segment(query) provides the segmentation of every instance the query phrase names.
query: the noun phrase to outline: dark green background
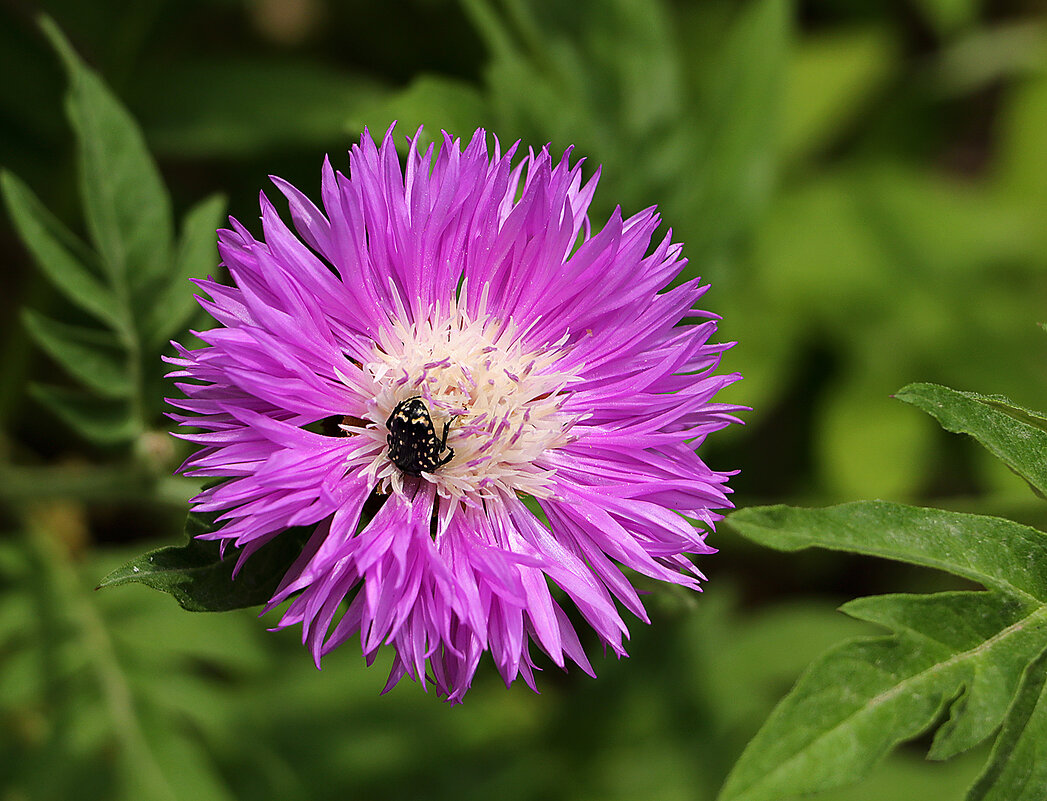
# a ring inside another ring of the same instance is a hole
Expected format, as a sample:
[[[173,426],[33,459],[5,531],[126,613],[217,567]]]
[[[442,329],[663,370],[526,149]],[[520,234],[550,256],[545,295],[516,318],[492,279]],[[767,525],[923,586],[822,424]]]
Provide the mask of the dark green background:
[[[605,168],[593,211],[597,223],[619,203],[628,215],[656,202],[690,258],[689,273],[712,281],[705,305],[723,315],[722,338],[739,341],[724,365],[747,376],[727,398],[753,407],[744,426],[716,435],[704,451],[714,468],[742,470],[733,481],[737,503],[817,504],[878,497],[1009,516],[1042,525],[1034,497],[1004,468],[889,394],[916,379],[1006,396],[1035,409],[1047,403],[1047,232],[1047,24],[1036,3],[939,0],[780,2],[401,2],[11,2],[0,9],[0,162],[18,175],[75,231],[84,231],[76,186],[75,141],[63,114],[64,75],[34,19],[46,10],[140,122],[180,215],[206,194],[224,192],[234,215],[257,230],[257,192],[276,173],[315,197],[324,153],[344,169],[346,150],[366,124],[377,134],[396,118],[403,136],[420,124],[466,136],[483,124],[505,141],[566,148]],[[0,500],[0,799],[452,798],[711,799],[749,736],[810,658],[840,637],[864,630],[831,610],[853,595],[954,586],[925,572],[832,554],[774,556],[725,533],[711,539],[723,552],[701,562],[711,581],[698,599],[651,586],[652,627],[634,625],[630,660],[595,657],[598,680],[546,666],[541,697],[518,685],[506,691],[487,664],[462,707],[450,709],[409,683],[382,698],[383,666],[366,668],[352,643],[316,671],[293,631],[271,634],[249,612],[193,616],[141,586],[90,591],[105,572],[147,547],[178,541],[186,488],[178,483],[137,487],[108,477],[172,469],[181,454],[149,439],[131,447],[91,445],[46,413],[27,393],[31,382],[69,382],[25,334],[20,308],[83,322],[36,270],[5,216],[0,219]],[[959,798],[983,753],[943,765],[922,762],[919,744],[891,758],[861,787],[824,796],[832,799]]]

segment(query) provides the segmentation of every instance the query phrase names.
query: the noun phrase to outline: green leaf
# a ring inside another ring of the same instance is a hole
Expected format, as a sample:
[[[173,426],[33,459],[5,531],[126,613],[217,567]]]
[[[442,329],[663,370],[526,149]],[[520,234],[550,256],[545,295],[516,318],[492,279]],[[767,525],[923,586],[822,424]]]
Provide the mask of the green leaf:
[[[55,23],[49,17],[42,17],[40,25],[64,63],[70,84],[67,99],[67,112],[77,135],[79,150],[80,184],[88,230],[115,287],[129,289],[143,286],[168,268],[172,246],[172,227],[170,201],[156,165],[148,151],[139,128],[128,112],[96,73],[84,64]]]
[[[239,797],[215,759],[242,722],[242,708],[233,708],[245,682],[269,677],[260,643],[265,636],[251,615],[227,615],[189,622],[188,616],[172,615],[167,600],[153,594],[93,593],[86,578],[112,568],[114,552],[73,547],[63,526],[70,518],[59,515],[32,515],[32,530],[22,537],[5,532],[0,558],[0,578],[5,594],[4,613],[21,611],[20,639],[3,641],[0,676],[5,713],[13,724],[1,731],[6,790],[15,797],[93,801],[171,801],[190,798],[215,800]],[[47,720],[40,736],[26,736],[25,723]],[[22,551],[21,565],[10,561],[12,545]]]
[[[62,420],[88,438],[101,443],[125,443],[134,439],[159,412],[160,398],[156,386],[161,368],[159,352],[168,337],[183,328],[195,305],[187,279],[204,274],[216,262],[214,230],[226,201],[216,194],[191,209],[186,216],[177,253],[172,260],[171,202],[137,125],[99,76],[82,62],[53,21],[43,16],[39,23],[63,61],[69,80],[67,108],[77,139],[84,216],[97,254],[63,228],[16,177],[5,172],[0,183],[17,227],[46,274],[70,299],[108,324],[119,335],[116,340],[103,333],[30,314],[25,325],[42,347],[100,399],[57,388],[35,388],[34,395]]]
[[[27,309],[23,313],[23,320],[27,329],[42,348],[72,375],[98,394],[111,398],[128,398],[132,392],[132,386],[125,367],[126,355],[112,335],[100,330],[71,325],[54,320]]]
[[[215,194],[199,202],[187,212],[183,221],[178,251],[172,273],[166,277],[147,313],[143,328],[152,344],[165,344],[170,337],[181,332],[187,321],[198,306],[194,296],[195,287],[190,283],[191,279],[205,277],[214,271],[218,263],[216,230],[225,212],[227,201],[225,195]]]
[[[860,598],[843,605],[841,610],[853,617],[889,628],[908,644],[900,650],[906,660],[918,659],[935,650],[943,661],[910,681],[923,683],[944,700],[957,696],[950,706],[950,717],[937,729],[928,758],[943,761],[976,746],[997,729],[1018,686],[1023,669],[1043,645],[1045,605],[1017,600],[1002,593],[992,592],[945,592],[932,595],[889,595]],[[912,686],[899,687],[897,691],[911,698],[921,692]],[[947,685],[955,680],[959,693]]]
[[[987,396],[969,392],[963,392],[932,384],[910,384],[895,394],[898,399],[916,406],[934,416],[945,429],[952,432],[970,434],[1012,470],[1031,484],[1038,493],[1047,496],[1047,416],[1021,407],[1003,396]]]
[[[927,730],[947,708],[952,718],[939,730],[930,756],[946,757],[977,744],[997,727],[1020,681],[1022,668],[1042,650],[1047,634],[1047,607],[1024,604],[995,593],[945,593],[929,596],[886,596],[852,602],[843,609],[852,615],[890,626],[897,632],[894,636],[857,640],[843,644],[814,662],[768,719],[735,766],[720,795],[721,801],[770,801],[836,787],[858,779],[883,758],[892,747]]]
[[[814,663],[772,714],[736,764],[720,796],[723,801],[765,801],[839,786],[860,778],[894,746],[929,729],[945,710],[950,715],[935,734],[929,757],[943,760],[978,745],[1000,725],[1018,689],[1022,670],[1047,646],[1047,534],[1007,520],[878,502],[860,502],[822,509],[801,509],[779,506],[742,510],[729,517],[730,526],[748,538],[782,551],[818,547],[877,556],[940,569],[983,584],[990,592],[956,592],[925,596],[899,595],[858,599],[842,607],[848,615],[889,628],[894,636],[846,642]]]
[[[966,801],[1037,801],[1043,797],[1043,788],[1047,786],[1047,763],[1043,758],[1043,745],[1047,739],[1047,649],[1027,668],[984,772],[972,787]]]
[[[1042,601],[1047,599],[1047,534],[1006,519],[909,506],[877,501],[844,504],[822,509],[807,509],[784,506],[757,507],[739,510],[728,517],[730,526],[747,538],[777,550],[792,551],[815,547],[882,557],[943,570],[1019,598]]]
[[[96,257],[45,208],[36,196],[17,176],[5,170],[0,173],[0,186],[11,218],[19,235],[32,254],[38,266],[56,288],[78,306],[119,331],[127,331],[128,323],[115,296],[86,265],[96,261]]]
[[[234,578],[232,574],[239,552],[229,547],[222,559],[219,541],[195,539],[197,535],[212,531],[216,528],[212,516],[190,513],[187,518],[185,532],[189,539],[185,545],[164,547],[135,558],[106,576],[99,584],[100,588],[132,583],[140,583],[172,595],[183,608],[190,611],[223,611],[259,605],[269,601],[281,580],[300,552],[311,531],[299,528],[285,531],[250,556]]]
[[[141,432],[140,426],[133,417],[129,405],[123,401],[98,397],[76,390],[37,384],[30,386],[30,394],[67,425],[89,440],[102,444],[126,443],[135,439]]]

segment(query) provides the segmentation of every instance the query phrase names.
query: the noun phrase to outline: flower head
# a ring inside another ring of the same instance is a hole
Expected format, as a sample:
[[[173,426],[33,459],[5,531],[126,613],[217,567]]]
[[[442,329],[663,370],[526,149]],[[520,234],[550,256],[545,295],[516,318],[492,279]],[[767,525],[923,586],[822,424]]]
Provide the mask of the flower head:
[[[196,511],[220,512],[221,527],[207,536],[240,548],[240,561],[292,526],[316,527],[267,608],[289,602],[277,626],[299,625],[315,660],[357,634],[369,662],[384,643],[396,650],[389,687],[405,675],[432,684],[452,702],[460,701],[487,651],[507,684],[519,676],[534,689],[535,647],[561,668],[570,660],[593,674],[568,609],[618,656],[628,633],[619,608],[648,620],[637,592],[622,568],[697,590],[703,577],[688,555],[712,553],[704,538],[727,502],[726,474],[709,469],[694,451],[708,434],[730,423],[737,408],[712,401],[718,390],[739,376],[715,374],[725,344],[712,344],[715,316],[693,309],[707,287],[693,280],[665,290],[686,264],[669,232],[653,249],[650,240],[660,220],[652,208],[624,220],[618,208],[598,234],[587,217],[598,175],[583,183],[581,164],[531,151],[514,165],[515,146],[504,154],[478,130],[467,146],[445,135],[438,156],[411,145],[403,169],[389,131],[379,146],[366,133],[350,154],[349,178],[323,164],[322,211],[289,183],[272,179],[289,202],[293,231],[262,194],[262,240],[235,221],[219,234],[219,252],[235,286],[201,280],[202,304],[220,326],[199,334],[207,347],[178,350],[179,422],[200,432],[180,435],[202,446],[181,468],[186,475],[227,478],[194,498]]]

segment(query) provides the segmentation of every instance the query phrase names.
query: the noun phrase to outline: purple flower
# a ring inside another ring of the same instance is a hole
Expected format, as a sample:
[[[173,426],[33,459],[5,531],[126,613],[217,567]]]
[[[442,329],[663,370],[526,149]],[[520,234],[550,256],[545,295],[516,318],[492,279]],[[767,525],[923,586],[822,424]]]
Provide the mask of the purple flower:
[[[350,177],[322,167],[322,211],[285,180],[272,179],[289,202],[293,231],[262,194],[262,241],[235,220],[219,234],[219,253],[236,286],[200,281],[209,298],[199,301],[221,326],[199,334],[208,346],[179,352],[180,423],[202,431],[181,436],[202,446],[181,468],[186,475],[229,478],[195,497],[195,511],[220,512],[221,529],[204,536],[237,546],[242,561],[289,527],[314,526],[316,530],[266,609],[290,601],[277,627],[299,624],[315,660],[357,634],[369,663],[384,642],[396,651],[387,690],[405,675],[432,683],[450,702],[461,702],[486,651],[508,685],[518,676],[535,689],[533,645],[561,668],[569,659],[593,675],[572,619],[581,619],[619,657],[628,632],[619,609],[649,620],[623,568],[696,590],[703,576],[687,555],[713,553],[704,538],[728,502],[725,473],[712,471],[694,452],[706,435],[731,423],[739,407],[712,402],[716,392],[740,376],[715,374],[725,344],[710,344],[716,317],[692,308],[707,288],[694,280],[663,290],[686,264],[669,233],[651,249],[659,217],[651,208],[624,220],[617,208],[601,232],[593,234],[587,214],[598,176],[583,183],[580,163],[554,162],[547,148],[512,163],[516,148],[490,153],[482,130],[465,146],[445,135],[439,155],[411,146],[402,170],[390,130],[378,147],[366,133],[350,155]],[[338,425],[325,436],[317,422],[331,419]]]

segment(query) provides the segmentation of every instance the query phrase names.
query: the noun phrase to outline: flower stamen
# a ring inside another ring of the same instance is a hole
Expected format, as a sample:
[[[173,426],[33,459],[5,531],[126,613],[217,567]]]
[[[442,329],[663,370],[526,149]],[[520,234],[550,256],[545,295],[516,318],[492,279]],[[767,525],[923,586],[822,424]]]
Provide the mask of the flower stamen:
[[[451,500],[495,498],[503,493],[522,493],[544,498],[551,495],[551,472],[534,465],[546,451],[570,441],[569,429],[575,420],[560,410],[574,376],[555,369],[563,351],[563,342],[526,351],[520,330],[512,320],[473,319],[455,302],[444,315],[435,309],[431,317],[414,324],[394,321],[387,336],[374,347],[374,359],[363,366],[377,389],[367,417],[371,425],[355,431],[379,439],[389,438],[388,420],[397,406],[413,396],[424,400],[436,433],[454,419],[445,447],[455,450],[456,458],[420,474],[436,485],[437,495]],[[385,490],[402,491],[402,479],[385,452],[377,453],[372,469]]]

